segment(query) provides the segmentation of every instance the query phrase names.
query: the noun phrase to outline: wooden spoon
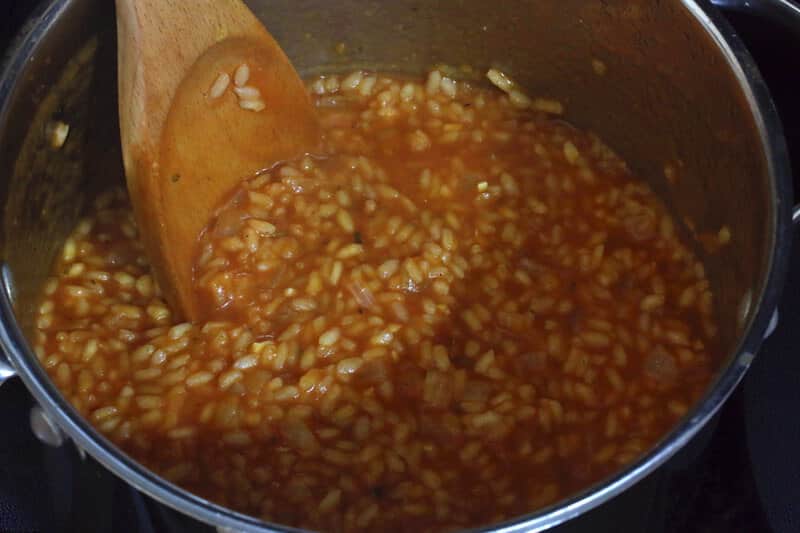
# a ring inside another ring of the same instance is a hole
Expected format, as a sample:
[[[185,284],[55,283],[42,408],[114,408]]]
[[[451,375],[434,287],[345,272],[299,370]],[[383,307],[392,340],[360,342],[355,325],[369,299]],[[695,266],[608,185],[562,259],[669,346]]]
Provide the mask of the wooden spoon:
[[[196,258],[198,237],[210,221],[217,207],[243,179],[282,160],[292,159],[315,149],[319,139],[318,122],[303,84],[284,52],[254,15],[240,0],[116,0],[117,11],[120,127],[127,184],[146,251],[167,300],[188,319],[197,320],[203,313],[193,295],[193,263]]]

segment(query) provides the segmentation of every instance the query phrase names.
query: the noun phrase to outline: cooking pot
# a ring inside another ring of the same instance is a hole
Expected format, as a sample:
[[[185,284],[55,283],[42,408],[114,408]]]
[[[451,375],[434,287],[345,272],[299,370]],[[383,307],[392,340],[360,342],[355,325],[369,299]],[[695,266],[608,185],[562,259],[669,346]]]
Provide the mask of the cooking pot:
[[[714,291],[721,349],[726,356],[705,394],[672,431],[635,462],[609,478],[551,506],[491,527],[503,531],[527,531],[547,528],[580,515],[630,487],[685,445],[711,418],[739,382],[776,318],[775,310],[787,269],[792,218],[790,170],[780,124],[764,83],[746,50],[714,6],[706,0],[506,1],[500,5],[480,0],[422,1],[339,0],[334,7],[326,0],[253,0],[249,3],[303,74],[360,67],[419,74],[434,64],[469,65],[479,74],[492,65],[508,73],[531,93],[564,101],[567,121],[598,134],[657,192],[688,235],[717,234],[722,227],[730,229],[730,242],[712,253],[697,246]],[[30,344],[39,292],[60,247],[95,193],[123,181],[116,106],[116,48],[113,3],[106,0],[51,0],[42,3],[9,52],[0,82],[0,200],[4,207],[0,240],[3,261],[0,294],[0,381],[18,374],[43,410],[44,419],[121,478],[156,499],[202,521],[233,531],[289,530],[277,524],[267,524],[196,497],[147,470],[98,433],[64,399],[37,361]],[[716,1],[726,7],[761,8],[766,15],[800,20],[800,11],[786,0]],[[70,126],[64,146],[51,143],[54,127],[59,121]]]

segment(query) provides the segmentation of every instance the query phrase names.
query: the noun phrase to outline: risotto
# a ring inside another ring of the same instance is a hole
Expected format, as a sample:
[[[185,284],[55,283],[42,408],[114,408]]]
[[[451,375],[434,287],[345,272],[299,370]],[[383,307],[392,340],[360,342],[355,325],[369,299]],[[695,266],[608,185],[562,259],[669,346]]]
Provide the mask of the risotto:
[[[362,72],[310,79],[308,87],[324,127],[322,152],[277,166],[243,182],[199,240],[194,272],[204,320],[184,324],[164,301],[151,275],[125,193],[115,190],[100,197],[69,238],[46,285],[37,320],[36,352],[59,388],[92,424],[129,454],[168,479],[206,498],[272,522],[325,530],[438,531],[477,526],[531,512],[590,485],[636,459],[668,431],[706,388],[716,364],[711,293],[701,264],[679,237],[672,220],[655,196],[600,139],[560,121],[561,103],[527,96],[499,71],[488,72],[497,89],[454,79],[434,69],[424,81]]]

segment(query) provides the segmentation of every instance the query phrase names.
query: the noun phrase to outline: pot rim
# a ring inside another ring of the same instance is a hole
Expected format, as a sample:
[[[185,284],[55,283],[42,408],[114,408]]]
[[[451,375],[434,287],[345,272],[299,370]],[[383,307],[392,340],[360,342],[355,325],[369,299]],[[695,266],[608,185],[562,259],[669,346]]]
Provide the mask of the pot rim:
[[[643,456],[620,471],[572,496],[532,513],[477,529],[483,531],[493,530],[505,533],[544,530],[583,514],[626,490],[662,464],[686,444],[718,410],[739,383],[754,357],[773,319],[787,274],[791,240],[791,210],[792,186],[789,158],[780,120],[765,83],[745,46],[718,10],[707,0],[679,0],[712,39],[734,73],[745,96],[757,126],[770,177],[769,187],[774,203],[773,216],[768,222],[773,232],[773,244],[768,261],[766,281],[756,300],[757,306],[736,350],[703,397],[678,424]],[[163,479],[124,453],[92,427],[62,396],[39,363],[17,323],[13,308],[13,282],[9,267],[3,263],[0,273],[4,290],[0,290],[0,346],[35,399],[78,446],[119,477],[160,502],[204,522],[229,530],[290,532],[302,530],[267,522],[236,512],[195,495]],[[0,75],[0,127],[7,121],[9,98],[19,77],[41,38],[65,15],[72,0],[49,0],[36,10],[11,44]]]

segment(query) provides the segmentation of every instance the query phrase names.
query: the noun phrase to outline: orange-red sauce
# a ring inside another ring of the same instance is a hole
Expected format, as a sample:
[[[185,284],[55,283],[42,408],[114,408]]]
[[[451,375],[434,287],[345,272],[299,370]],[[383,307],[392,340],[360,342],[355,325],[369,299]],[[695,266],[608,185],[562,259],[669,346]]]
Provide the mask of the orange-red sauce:
[[[97,207],[71,238],[48,286],[40,315],[37,351],[61,389],[87,417],[135,458],[200,495],[271,521],[326,530],[437,530],[476,526],[530,512],[579,490],[628,464],[667,432],[705,389],[714,368],[711,298],[701,265],[678,239],[672,221],[650,190],[598,139],[496,91],[448,81],[417,83],[388,76],[363,75],[315,80],[310,85],[325,131],[325,154],[282,165],[243,184],[201,240],[195,284],[206,305],[207,322],[178,326],[153,285],[125,201]]]

